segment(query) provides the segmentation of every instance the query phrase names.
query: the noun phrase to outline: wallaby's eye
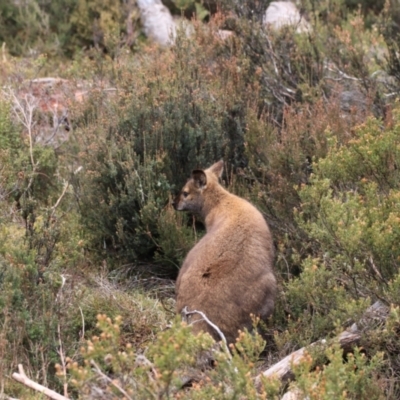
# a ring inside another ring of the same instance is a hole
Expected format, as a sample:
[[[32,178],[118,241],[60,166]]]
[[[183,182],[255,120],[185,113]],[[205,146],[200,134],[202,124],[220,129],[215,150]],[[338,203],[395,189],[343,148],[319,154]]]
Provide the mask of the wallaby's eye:
[[[183,195],[185,199],[189,194],[187,191],[183,191]]]

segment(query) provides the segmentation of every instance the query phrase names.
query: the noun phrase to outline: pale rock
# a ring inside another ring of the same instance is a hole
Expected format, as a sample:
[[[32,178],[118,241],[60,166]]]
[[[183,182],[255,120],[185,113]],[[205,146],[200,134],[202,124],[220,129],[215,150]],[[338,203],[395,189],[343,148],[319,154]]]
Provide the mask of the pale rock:
[[[150,39],[162,46],[168,46],[174,43],[176,36],[176,24],[168,8],[162,4],[161,0],[136,0],[141,13],[141,21],[143,26],[143,30],[146,36]]]
[[[285,26],[291,25],[296,27],[296,33],[307,33],[312,31],[311,25],[302,17],[298,9],[295,4],[289,1],[275,1],[270,3],[267,9],[263,18],[263,24],[277,30]]]

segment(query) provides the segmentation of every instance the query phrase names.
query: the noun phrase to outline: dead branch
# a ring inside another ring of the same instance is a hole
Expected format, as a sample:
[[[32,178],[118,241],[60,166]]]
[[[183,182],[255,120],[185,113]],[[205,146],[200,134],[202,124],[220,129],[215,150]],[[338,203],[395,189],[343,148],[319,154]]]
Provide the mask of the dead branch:
[[[44,77],[42,78],[37,78],[29,80],[26,80],[22,83],[37,84],[42,85],[46,85],[51,87],[57,84],[64,83],[68,83],[68,80],[60,78],[52,77]]]
[[[157,376],[157,372],[156,369],[152,363],[143,355],[137,355],[135,361],[135,365],[134,363],[135,368],[139,367],[147,367],[148,371],[147,375],[151,383],[154,384]]]
[[[219,335],[224,345],[224,348],[231,359],[231,354],[228,347],[226,338],[225,336],[218,326],[208,319],[208,318],[203,312],[195,310],[191,311],[189,311],[187,305],[181,312],[182,315],[186,320],[188,316],[195,314],[199,314],[205,322],[215,330]],[[194,321],[195,324],[198,321]]]
[[[58,330],[59,348],[58,353],[60,357],[62,369],[63,377],[64,383],[63,381],[64,396],[68,398],[68,390],[67,369],[67,364],[63,348],[63,345],[61,335],[61,329],[60,324],[59,322],[57,326]]]
[[[78,307],[79,309],[81,314],[82,324],[81,339],[83,342],[85,335],[85,321],[83,312],[81,307],[79,306]]]
[[[10,94],[13,100],[13,110],[15,115],[21,124],[27,129],[29,141],[30,153],[31,162],[33,170],[35,170],[37,166],[34,161],[33,154],[33,128],[36,122],[33,119],[34,110],[37,108],[37,100],[31,95],[25,95],[25,105],[18,99],[14,92],[10,90]]]
[[[340,334],[333,340],[337,340],[344,351],[349,351],[360,342],[363,333],[377,325],[382,324],[386,318],[389,312],[389,308],[379,300],[367,309],[358,323],[354,323],[350,328]],[[286,381],[294,378],[293,370],[293,366],[297,365],[303,360],[308,349],[318,347],[316,346],[326,347],[328,342],[324,339],[322,339],[298,350],[292,353],[257,376],[255,380],[255,384],[257,388],[260,387],[262,378],[276,378],[282,381]]]
[[[39,164],[35,162],[33,154],[33,143],[34,145],[33,129],[36,123],[33,119],[34,112],[38,105],[38,101],[31,95],[25,95],[25,104],[17,98],[16,94],[10,89],[8,95],[12,101],[13,105],[12,109],[17,119],[26,129],[28,134],[29,142],[29,149],[30,157],[32,168],[32,173],[28,184],[25,190],[26,193],[30,188],[33,182],[35,174],[37,170]]]
[[[126,391],[119,386],[116,382],[103,373],[94,360],[91,360],[91,364],[95,369],[98,375],[113,386],[118,390],[119,390],[121,394],[122,394],[129,400],[133,400],[132,397],[129,396]]]
[[[29,378],[26,375],[23,368],[22,364],[19,364],[18,367],[19,373],[13,373],[12,376],[15,380],[34,390],[44,394],[45,395],[52,399],[57,400],[68,400],[68,398],[52,390],[33,381]]]
[[[64,187],[63,191],[53,207],[50,209],[52,209],[51,218],[53,217],[56,210],[60,203],[67,191],[69,187],[69,183],[68,181],[64,181]]]

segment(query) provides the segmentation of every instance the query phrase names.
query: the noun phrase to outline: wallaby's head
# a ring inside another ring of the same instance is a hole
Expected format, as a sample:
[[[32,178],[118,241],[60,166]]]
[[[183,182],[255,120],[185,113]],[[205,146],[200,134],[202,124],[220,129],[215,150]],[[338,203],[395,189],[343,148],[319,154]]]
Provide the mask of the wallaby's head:
[[[218,180],[221,176],[223,172],[223,161],[221,160],[205,170],[193,170],[191,178],[189,179],[180,192],[175,198],[172,204],[177,211],[187,211],[195,213],[200,212],[202,209],[204,204],[206,193],[214,186],[219,184]]]

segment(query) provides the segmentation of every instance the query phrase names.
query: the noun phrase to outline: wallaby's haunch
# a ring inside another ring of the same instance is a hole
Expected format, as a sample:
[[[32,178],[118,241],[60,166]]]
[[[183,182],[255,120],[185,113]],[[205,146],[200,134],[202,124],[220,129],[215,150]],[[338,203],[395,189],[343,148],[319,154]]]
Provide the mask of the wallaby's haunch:
[[[224,333],[228,343],[234,343],[240,329],[252,329],[251,314],[265,320],[270,316],[273,310],[276,293],[276,281],[273,270],[274,250],[271,234],[267,224],[259,211],[247,201],[226,191],[219,183],[223,170],[223,162],[219,161],[206,170],[194,170],[190,178],[172,204],[177,211],[188,211],[199,215],[205,223],[207,233],[191,250],[184,261],[176,282],[176,304],[178,314],[186,307],[188,311],[200,311]],[[201,315],[193,314],[191,320],[195,333],[201,330],[208,332],[217,340],[221,339],[216,330],[202,320]]]

